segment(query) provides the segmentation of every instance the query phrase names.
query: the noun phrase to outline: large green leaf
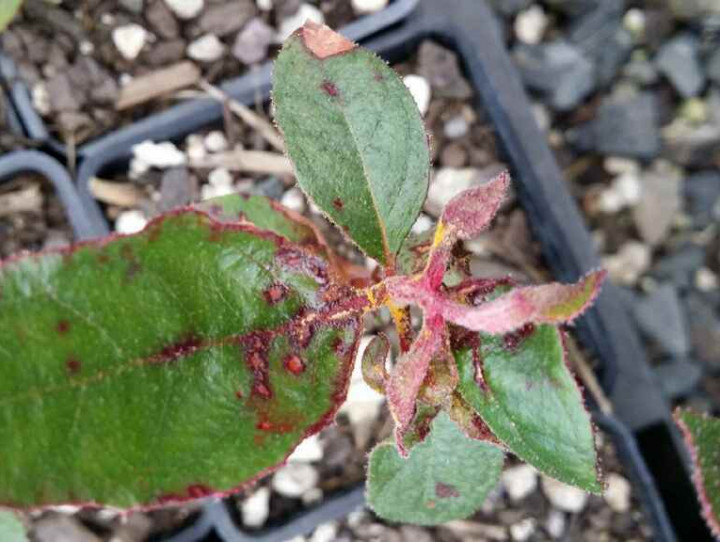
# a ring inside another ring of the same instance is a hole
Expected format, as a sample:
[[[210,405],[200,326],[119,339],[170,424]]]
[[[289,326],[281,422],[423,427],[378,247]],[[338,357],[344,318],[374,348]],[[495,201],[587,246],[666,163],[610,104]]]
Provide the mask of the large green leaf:
[[[687,410],[676,410],[675,419],[682,430],[692,457],[694,470],[694,481],[704,516],[713,534],[720,540],[720,419],[714,418]]]
[[[393,443],[380,444],[372,451],[368,469],[368,499],[370,505],[378,515],[392,521],[432,525],[467,517],[480,507],[487,495],[497,484],[503,464],[504,452],[491,444],[467,438],[445,412],[441,412],[432,423],[430,433],[426,439],[412,448],[407,459],[402,459]]]
[[[9,24],[19,9],[21,5],[23,0],[0,0],[0,32],[2,32]]]
[[[480,341],[463,341],[456,346],[455,355],[460,375],[460,393],[481,416],[496,436],[517,455],[540,470],[561,481],[595,493],[601,492],[602,488],[598,478],[596,453],[590,417],[584,407],[582,395],[566,365],[562,338],[558,329],[550,325],[528,326],[516,333],[500,336],[480,334]]]
[[[301,187],[367,254],[384,264],[390,263],[418,215],[427,193],[429,166],[429,153],[423,124],[413,99],[398,76],[380,59],[368,51],[359,48],[326,27],[308,23],[287,40],[275,64],[274,95],[275,117],[285,137],[287,149]]]
[[[141,234],[83,245],[70,250],[18,258],[4,263],[0,276],[0,502],[18,506],[65,502],[100,502],[124,507],[161,503],[230,490],[283,461],[301,439],[329,422],[346,392],[349,370],[359,334],[359,318],[353,310],[331,320],[325,313],[348,293],[342,287],[329,285],[326,261],[273,234],[248,225],[219,224],[200,212],[186,211],[155,220]]]
[[[0,541],[5,542],[27,542],[28,539],[23,525],[13,512],[0,509]]]

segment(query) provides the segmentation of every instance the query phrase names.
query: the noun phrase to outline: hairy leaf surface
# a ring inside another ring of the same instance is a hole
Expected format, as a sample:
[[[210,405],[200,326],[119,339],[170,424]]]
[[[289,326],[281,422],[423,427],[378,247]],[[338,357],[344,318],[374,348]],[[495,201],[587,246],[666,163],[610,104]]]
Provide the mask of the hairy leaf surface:
[[[276,119],[285,136],[288,153],[293,162],[300,186],[332,220],[340,226],[368,255],[386,265],[393,259],[419,213],[427,192],[429,168],[429,151],[421,118],[411,95],[397,75],[380,59],[323,26],[308,23],[287,40],[275,64],[274,87],[274,105]]]
[[[332,319],[328,312],[347,292],[329,284],[326,261],[270,232],[247,225],[219,224],[201,212],[183,211],[152,221],[142,233],[66,250],[9,260],[0,271],[0,502],[20,507],[71,501],[101,503],[127,507],[176,501],[233,489],[281,462],[301,439],[329,422],[346,392],[349,368],[357,343],[359,323],[356,311]]]
[[[687,410],[677,410],[675,414],[676,421],[682,430],[692,457],[694,470],[694,481],[704,516],[713,534],[720,540],[720,419],[714,418]]]
[[[369,465],[368,492],[369,504],[378,515],[389,520],[431,525],[469,516],[478,508],[498,482],[505,453],[491,444],[467,438],[445,412],[441,412],[432,422],[430,433],[426,439],[413,447],[408,458],[402,458],[393,443],[381,443],[372,452]]]
[[[596,451],[590,418],[584,407],[582,395],[566,365],[561,335],[555,326],[541,325],[536,327],[529,326],[515,333],[502,336],[481,334],[478,341],[465,339],[454,345],[460,376],[459,388],[462,395],[479,414],[498,438],[522,459],[554,478],[598,494],[602,488],[598,480]]]

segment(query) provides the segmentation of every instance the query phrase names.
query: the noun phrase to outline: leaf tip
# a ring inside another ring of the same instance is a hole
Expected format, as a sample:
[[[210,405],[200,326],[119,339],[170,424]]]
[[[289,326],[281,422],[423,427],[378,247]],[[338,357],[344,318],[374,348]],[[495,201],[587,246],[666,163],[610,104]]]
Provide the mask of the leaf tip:
[[[346,38],[325,25],[316,23],[309,20],[296,32],[305,46],[313,55],[322,60],[350,51],[356,48],[356,44]]]

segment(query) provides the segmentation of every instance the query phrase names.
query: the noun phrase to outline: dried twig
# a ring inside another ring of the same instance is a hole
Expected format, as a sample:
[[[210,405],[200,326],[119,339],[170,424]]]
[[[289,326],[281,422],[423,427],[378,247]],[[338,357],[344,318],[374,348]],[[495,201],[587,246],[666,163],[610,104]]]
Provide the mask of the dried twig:
[[[145,194],[138,188],[132,184],[108,181],[94,177],[90,180],[89,185],[90,190],[94,197],[101,202],[122,207],[136,207],[142,200],[147,199]]]
[[[39,185],[34,183],[17,190],[0,195],[0,217],[7,216],[17,213],[24,212],[38,212],[42,209],[43,201],[43,196]]]
[[[121,88],[120,94],[115,106],[117,110],[123,110],[195,84],[201,77],[200,69],[193,63],[189,61],[183,61],[135,78]]]
[[[191,160],[189,166],[193,168],[213,168],[222,167],[232,171],[277,175],[293,175],[293,169],[288,159],[282,154],[260,151],[254,151],[239,149],[212,154],[205,157]]]

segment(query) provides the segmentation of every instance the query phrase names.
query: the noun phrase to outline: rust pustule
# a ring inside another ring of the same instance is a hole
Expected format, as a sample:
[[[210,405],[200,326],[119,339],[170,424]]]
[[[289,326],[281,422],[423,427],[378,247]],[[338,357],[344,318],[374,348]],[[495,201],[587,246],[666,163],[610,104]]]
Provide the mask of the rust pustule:
[[[435,493],[437,497],[442,499],[451,498],[455,498],[460,497],[460,494],[456,487],[452,485],[443,483],[441,482],[437,482],[435,488]]]
[[[242,390],[238,389],[235,393],[235,397],[239,400],[244,398],[244,394],[243,394]]]
[[[191,333],[183,337],[174,343],[161,349],[160,351],[146,358],[146,363],[153,365],[159,364],[170,363],[184,357],[191,355],[203,346],[202,339]]]
[[[314,55],[321,60],[353,50],[356,46],[354,43],[343,36],[335,32],[326,25],[318,24],[308,20],[298,32],[298,33],[305,47]]]
[[[78,359],[71,357],[65,362],[66,369],[69,374],[76,374],[80,371],[82,367],[82,363]]]
[[[56,330],[59,335],[64,335],[69,332],[71,326],[69,321],[62,319],[64,320],[59,320],[56,325]]]
[[[287,295],[289,291],[287,287],[281,283],[274,283],[263,292],[263,296],[266,302],[271,305],[275,305],[284,299]]]
[[[344,207],[344,204],[341,198],[337,197],[333,199],[333,207],[339,211],[342,211]]]
[[[338,97],[339,91],[336,85],[330,81],[325,80],[321,85],[322,90],[327,94],[332,97]]]
[[[305,371],[305,365],[301,358],[296,354],[291,354],[284,359],[284,365],[287,370],[293,374],[298,375]]]

